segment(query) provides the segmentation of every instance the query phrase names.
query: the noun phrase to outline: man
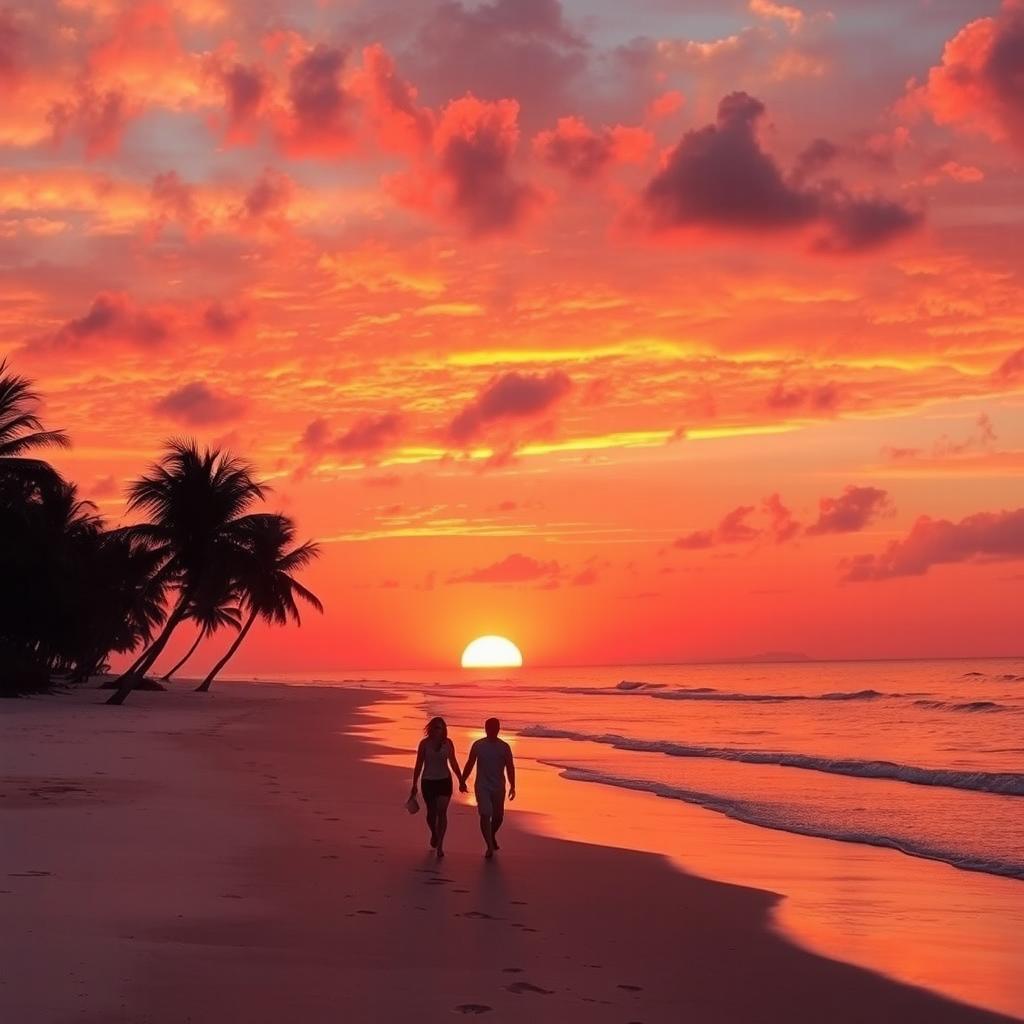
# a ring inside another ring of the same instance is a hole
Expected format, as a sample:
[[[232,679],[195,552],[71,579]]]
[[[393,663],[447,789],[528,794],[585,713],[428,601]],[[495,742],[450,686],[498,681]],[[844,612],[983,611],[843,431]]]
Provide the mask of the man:
[[[478,740],[471,747],[460,785],[461,792],[467,792],[466,781],[476,766],[477,772],[474,789],[480,820],[481,831],[486,845],[485,857],[490,860],[499,848],[496,838],[503,821],[506,773],[509,787],[508,796],[510,801],[515,799],[515,769],[511,747],[499,737],[500,723],[497,718],[489,718],[485,723],[485,737]]]

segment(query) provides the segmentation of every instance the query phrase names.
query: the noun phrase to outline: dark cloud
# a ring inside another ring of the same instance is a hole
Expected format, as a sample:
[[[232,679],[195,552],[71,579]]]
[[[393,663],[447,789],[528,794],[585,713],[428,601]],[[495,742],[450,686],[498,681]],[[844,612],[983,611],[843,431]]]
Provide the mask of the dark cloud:
[[[77,139],[81,141],[86,156],[91,158],[115,152],[119,146],[130,117],[129,103],[123,91],[116,89],[98,91],[88,84],[83,84],[73,99],[54,104],[48,114],[55,144],[60,145],[71,139]]]
[[[233,306],[217,300],[208,304],[203,313],[203,323],[207,330],[213,334],[223,336],[233,336],[249,317],[249,311],[241,306]]]
[[[879,488],[852,485],[845,488],[842,494],[834,498],[830,497],[822,498],[819,503],[819,514],[816,522],[808,526],[806,531],[808,535],[818,535],[855,532],[861,530],[892,508],[889,493]]]
[[[286,174],[267,168],[247,192],[243,200],[242,207],[245,217],[254,220],[269,219],[285,214],[293,189],[291,180]]]
[[[802,409],[820,413],[835,411],[839,405],[840,395],[838,386],[831,382],[822,385],[806,386],[790,386],[781,381],[773,386],[766,399],[766,406],[773,411],[792,412]]]
[[[293,120],[290,133],[292,142],[312,150],[333,151],[350,137],[352,129],[348,119],[355,103],[342,86],[342,76],[348,56],[344,50],[318,43],[291,68],[289,75],[288,99]]]
[[[773,157],[762,150],[756,129],[766,110],[762,102],[741,91],[724,98],[720,103],[716,123],[687,133],[643,191],[642,204],[652,230],[659,231],[688,228],[749,232],[779,232],[807,229],[814,231],[814,248],[831,252],[851,252],[874,248],[917,226],[921,217],[900,204],[880,198],[849,195],[835,180],[809,188],[797,177],[787,178]]]
[[[200,426],[237,419],[243,412],[247,403],[241,398],[214,391],[210,386],[201,381],[195,381],[173,390],[154,404],[154,411],[158,414],[179,422],[194,426]]]
[[[378,452],[394,444],[399,438],[403,425],[403,418],[397,412],[378,415],[365,415],[358,418],[346,431],[334,433],[325,419],[317,418],[308,424],[299,442],[299,447],[315,455],[333,452],[348,455],[359,454],[364,455]]]
[[[267,92],[268,83],[265,73],[260,67],[235,63],[221,70],[219,77],[224,90],[229,133],[236,134],[244,130],[258,114]]]
[[[587,42],[567,25],[560,0],[498,0],[473,6],[456,1],[437,4],[418,34],[414,48],[408,55],[414,79],[422,84],[435,103],[470,93],[492,101],[516,96],[524,106],[531,121],[562,105],[568,85],[586,68]]]
[[[555,406],[567,393],[571,386],[570,378],[559,370],[536,376],[512,371],[493,378],[476,399],[455,416],[448,428],[448,436],[457,443],[468,443],[490,424],[496,421],[525,419],[541,415]]]
[[[170,338],[173,320],[169,311],[137,307],[122,293],[107,292],[98,295],[83,316],[69,320],[45,342],[55,347],[75,347],[95,341],[125,341],[145,347],[156,346]]]
[[[988,560],[999,561],[1024,559],[1024,508],[996,513],[979,513],[955,522],[923,516],[917,520],[906,537],[891,543],[881,554],[860,556],[843,563],[845,580],[854,582],[923,575],[936,565]]]
[[[497,562],[451,578],[450,583],[484,583],[495,584],[556,581],[563,570],[557,561],[540,561],[526,555],[514,553]]]
[[[449,104],[444,110],[435,139],[438,167],[444,192],[443,203],[448,214],[463,224],[471,235],[480,236],[516,230],[541,200],[541,195],[532,185],[516,178],[512,171],[512,159],[518,144],[518,104],[510,99],[487,104],[470,95]]]

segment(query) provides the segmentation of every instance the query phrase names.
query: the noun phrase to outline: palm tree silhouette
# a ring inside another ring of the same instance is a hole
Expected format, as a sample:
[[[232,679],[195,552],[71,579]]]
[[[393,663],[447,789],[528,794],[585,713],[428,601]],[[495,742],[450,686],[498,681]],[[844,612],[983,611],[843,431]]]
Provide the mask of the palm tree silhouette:
[[[59,478],[49,463],[25,454],[46,447],[70,448],[70,439],[64,431],[45,429],[33,410],[40,400],[33,388],[33,382],[27,378],[8,372],[7,360],[1,360],[0,365],[0,470],[5,476],[31,480],[36,483],[54,485]]]
[[[219,600],[194,602],[185,617],[195,622],[199,627],[194,641],[182,658],[159,679],[163,682],[168,682],[188,662],[203,640],[211,636],[221,627],[231,627],[238,631],[241,626],[239,608],[233,603],[235,599],[233,594],[229,594]]]
[[[292,573],[310,564],[320,553],[318,545],[310,541],[293,548],[295,529],[293,522],[284,515],[258,516],[259,521],[248,534],[245,545],[238,551],[233,577],[242,604],[248,613],[245,623],[225,654],[214,666],[196,691],[207,692],[215,678],[237,651],[257,618],[261,617],[269,623],[286,624],[289,620],[302,624],[296,597],[323,613],[323,606],[319,599],[293,577]]]
[[[148,522],[124,528],[129,536],[154,550],[162,561],[160,573],[176,589],[178,595],[162,629],[147,651],[116,682],[117,690],[106,703],[122,705],[136,682],[146,673],[165,648],[174,631],[206,589],[226,589],[231,570],[259,522],[267,517],[247,513],[254,503],[264,498],[267,488],[253,478],[251,466],[226,452],[208,448],[200,451],[194,440],[172,439],[159,463],[129,487],[128,510],[148,513]]]

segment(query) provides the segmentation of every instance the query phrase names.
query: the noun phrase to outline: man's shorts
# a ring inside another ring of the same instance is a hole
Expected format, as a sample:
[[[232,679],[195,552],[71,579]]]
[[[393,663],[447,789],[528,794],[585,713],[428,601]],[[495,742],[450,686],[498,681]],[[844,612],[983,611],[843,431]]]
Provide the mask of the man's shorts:
[[[503,814],[505,795],[505,788],[491,789],[475,786],[474,791],[479,813],[482,817],[495,817]]]

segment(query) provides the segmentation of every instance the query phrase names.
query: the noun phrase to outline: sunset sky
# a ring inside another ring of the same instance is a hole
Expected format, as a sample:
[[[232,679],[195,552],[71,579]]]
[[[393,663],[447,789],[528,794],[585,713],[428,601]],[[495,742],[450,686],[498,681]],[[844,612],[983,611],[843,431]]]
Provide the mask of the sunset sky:
[[[298,631],[255,631],[231,668],[266,673],[454,664],[465,642],[482,632],[512,636],[532,665],[707,659],[782,650],[829,658],[1019,653],[1024,572],[1024,2],[973,0],[806,0],[797,7],[765,0],[423,0],[145,0],[0,0],[0,350],[46,394],[44,418],[76,441],[54,461],[114,524],[122,520],[124,489],[172,435],[186,434],[245,454],[274,486],[272,500],[324,549],[305,579],[327,605]]]

